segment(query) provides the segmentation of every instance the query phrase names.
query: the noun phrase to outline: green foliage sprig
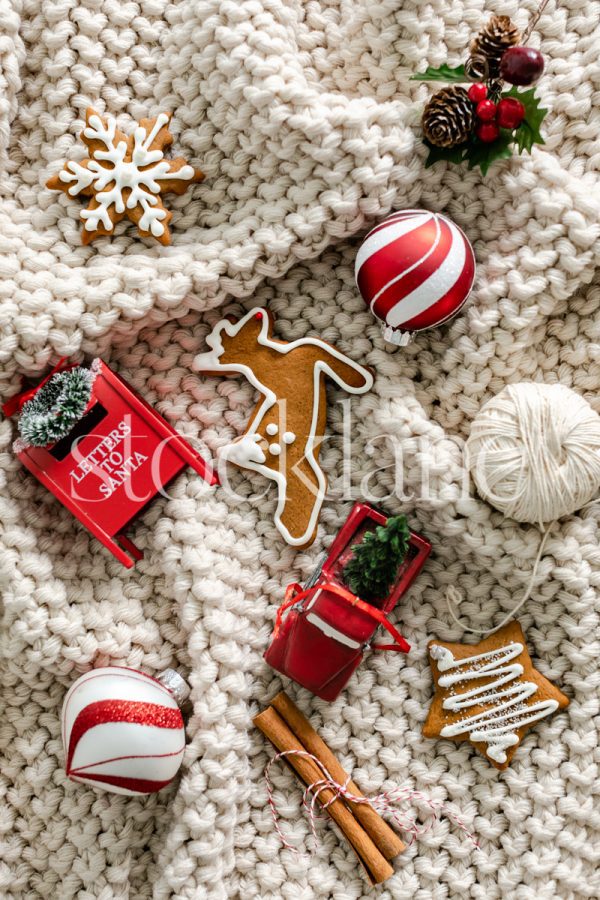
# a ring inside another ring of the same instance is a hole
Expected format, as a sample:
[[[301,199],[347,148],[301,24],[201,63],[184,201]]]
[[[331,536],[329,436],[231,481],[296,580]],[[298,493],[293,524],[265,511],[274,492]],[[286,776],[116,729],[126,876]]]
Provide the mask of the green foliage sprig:
[[[512,147],[514,143],[514,133],[501,130],[500,135],[497,140],[491,143],[485,143],[478,140],[474,137],[464,144],[453,148],[443,148],[435,147],[428,142],[424,141],[429,150],[429,154],[425,163],[425,169],[442,160],[458,163],[467,162],[469,170],[479,166],[483,175],[486,175],[492,163],[498,159],[509,158],[513,155]]]
[[[18,422],[18,429],[22,438],[27,444],[37,447],[45,447],[66,436],[83,415],[90,400],[94,376],[90,370],[82,367],[77,367],[72,369],[56,373],[23,407]]]
[[[492,163],[499,159],[508,158],[515,152],[519,154],[526,152],[530,153],[534,144],[545,144],[540,128],[548,110],[540,106],[539,98],[535,94],[535,89],[519,90],[516,86],[502,93],[499,99],[510,97],[518,99],[525,106],[525,116],[519,127],[512,132],[501,128],[499,139],[487,144],[477,139],[475,135],[462,145],[450,148],[435,147],[424,140],[429,152],[425,165],[426,169],[440,161],[445,161],[457,164],[465,162],[470,170],[478,166],[485,176]],[[453,68],[444,64],[438,68],[428,67],[424,72],[412,76],[411,80],[426,82],[440,81],[448,83],[469,83],[463,64]]]
[[[406,557],[410,539],[410,531],[405,515],[388,518],[386,525],[381,525],[366,533],[361,543],[353,547],[353,555],[342,571],[342,578],[351,591],[361,599],[369,603],[386,598],[397,576],[399,567]]]
[[[448,66],[446,63],[438,68],[428,66],[424,73],[418,73],[412,76],[410,80],[424,82],[441,81],[447,83],[464,83],[469,80],[465,74],[465,68],[462,64],[453,68]]]

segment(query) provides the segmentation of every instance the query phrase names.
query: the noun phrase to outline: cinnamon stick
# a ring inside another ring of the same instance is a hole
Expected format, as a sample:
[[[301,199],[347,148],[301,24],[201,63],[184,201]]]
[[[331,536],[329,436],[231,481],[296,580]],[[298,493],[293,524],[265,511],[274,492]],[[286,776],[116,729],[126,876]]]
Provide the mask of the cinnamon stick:
[[[346,784],[348,775],[331,750],[312,727],[307,719],[283,690],[272,700],[271,704],[305,748],[321,761],[336,782]],[[360,804],[345,800],[354,815],[386,859],[392,860],[405,849],[405,844],[376,811],[366,803]],[[360,797],[364,796],[353,780],[348,780],[347,789],[353,794]]]
[[[381,883],[393,874],[393,868],[346,805],[336,797],[330,788],[319,793],[319,800],[322,805],[328,804],[327,812],[337,825],[351,845],[365,869],[369,878],[373,884]],[[254,723],[280,752],[292,750],[307,750],[273,707],[269,707],[253,719]],[[305,784],[309,785],[323,779],[323,773],[311,759],[302,756],[291,755],[285,758]]]

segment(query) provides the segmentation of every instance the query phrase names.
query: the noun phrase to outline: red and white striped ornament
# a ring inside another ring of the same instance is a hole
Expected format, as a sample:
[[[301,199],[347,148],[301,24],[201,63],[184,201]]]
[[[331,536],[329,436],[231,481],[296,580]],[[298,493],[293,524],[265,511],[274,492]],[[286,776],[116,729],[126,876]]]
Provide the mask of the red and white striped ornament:
[[[392,343],[403,345],[410,341],[412,333],[440,325],[456,314],[469,296],[475,277],[475,259],[472,247],[462,230],[448,218],[438,213],[421,210],[409,209],[392,214],[368,233],[357,254],[355,269],[356,282],[363,298],[377,318],[381,319],[384,338]]]
[[[66,772],[70,779],[120,794],[136,795],[156,792],[170,783],[180,767],[185,747],[185,732],[183,718],[179,707],[190,691],[181,677],[172,670],[166,670],[158,680],[138,671],[122,667],[95,668],[83,675],[71,686],[64,700],[62,715],[62,729]]]

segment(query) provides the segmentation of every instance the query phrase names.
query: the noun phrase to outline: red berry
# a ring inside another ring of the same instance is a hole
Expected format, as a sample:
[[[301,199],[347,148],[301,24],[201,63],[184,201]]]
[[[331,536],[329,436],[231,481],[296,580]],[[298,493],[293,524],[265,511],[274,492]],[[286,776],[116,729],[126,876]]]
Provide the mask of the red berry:
[[[494,120],[496,116],[496,105],[493,101],[486,99],[481,101],[477,104],[476,111],[477,118],[478,118],[482,121],[489,122]]]
[[[511,130],[516,129],[521,123],[525,115],[525,107],[518,99],[510,97],[500,99],[498,104],[496,121],[499,126]]]
[[[535,83],[541,75],[544,69],[544,60],[542,54],[536,49],[525,47],[512,47],[505,51],[502,57],[500,65],[500,75],[502,79],[514,85],[525,86]]]
[[[500,132],[498,126],[494,123],[483,122],[477,126],[476,133],[478,138],[485,143],[490,143],[496,140],[499,136]]]
[[[473,103],[478,103],[481,101],[486,99],[487,95],[487,86],[482,83],[473,83],[468,90],[468,95],[470,99]]]

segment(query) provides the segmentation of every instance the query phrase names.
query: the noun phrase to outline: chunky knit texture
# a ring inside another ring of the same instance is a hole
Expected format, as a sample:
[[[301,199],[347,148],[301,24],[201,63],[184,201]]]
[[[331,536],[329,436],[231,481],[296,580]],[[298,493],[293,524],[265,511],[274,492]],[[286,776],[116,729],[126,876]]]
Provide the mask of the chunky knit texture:
[[[541,44],[547,68],[539,89],[549,108],[545,145],[528,158],[496,165],[484,182],[477,173],[439,165],[425,172],[416,123],[432,88],[407,81],[411,71],[463,59],[471,37],[490,12],[509,14],[524,29],[534,2],[470,0],[246,0],[55,0],[0,0],[0,364],[4,398],[16,388],[19,373],[41,374],[58,355],[103,355],[181,431],[214,451],[244,429],[253,391],[243,382],[194,376],[190,364],[218,316],[260,303],[274,310],[282,339],[318,333],[378,372],[374,391],[352,401],[353,496],[368,489],[384,499],[394,488],[394,456],[407,499],[381,501],[432,539],[434,555],[394,618],[414,648],[408,656],[371,654],[336,703],[325,704],[293,686],[289,689],[366,793],[395,784],[411,785],[453,805],[482,842],[478,853],[443,821],[404,853],[381,898],[576,900],[599,895],[598,869],[599,554],[597,508],[563,521],[549,539],[538,586],[521,617],[536,666],[570,696],[571,706],[530,732],[507,773],[500,775],[468,747],[422,739],[420,731],[432,693],[425,647],[431,637],[462,640],[442,602],[446,585],[458,585],[466,596],[459,613],[478,628],[502,619],[529,577],[540,536],[535,527],[515,525],[466,492],[460,444],[481,404],[511,382],[530,379],[568,384],[599,409],[600,253],[598,2],[573,0],[550,5],[530,43]],[[331,484],[318,538],[307,552],[284,547],[273,524],[274,494],[263,495],[264,481],[235,473],[236,500],[186,471],[134,528],[146,556],[131,573],[121,568],[21,466],[12,453],[13,423],[0,422],[0,577],[3,590],[0,822],[0,896],[10,898],[310,900],[370,896],[355,860],[330,827],[312,860],[281,850],[270,819],[262,774],[268,753],[250,718],[282,685],[261,659],[286,583],[305,578],[351,508],[343,485],[341,394],[331,393],[330,439],[321,456]],[[114,796],[73,784],[64,775],[58,716],[64,694],[79,672],[112,662],[155,672],[173,664],[191,677],[193,707],[181,780],[159,795],[140,800]],[[76,137],[89,104],[116,114],[126,132],[134,120],[172,108],[175,151],[206,171],[206,181],[173,202],[173,246],[164,250],[120,225],[118,238],[80,247],[79,201],[45,191],[43,182],[80,151]],[[472,301],[457,320],[397,352],[384,344],[352,281],[359,233],[391,209],[409,206],[444,209],[474,241],[480,267]],[[274,779],[287,833],[301,844],[308,832],[292,777],[283,768]]]

